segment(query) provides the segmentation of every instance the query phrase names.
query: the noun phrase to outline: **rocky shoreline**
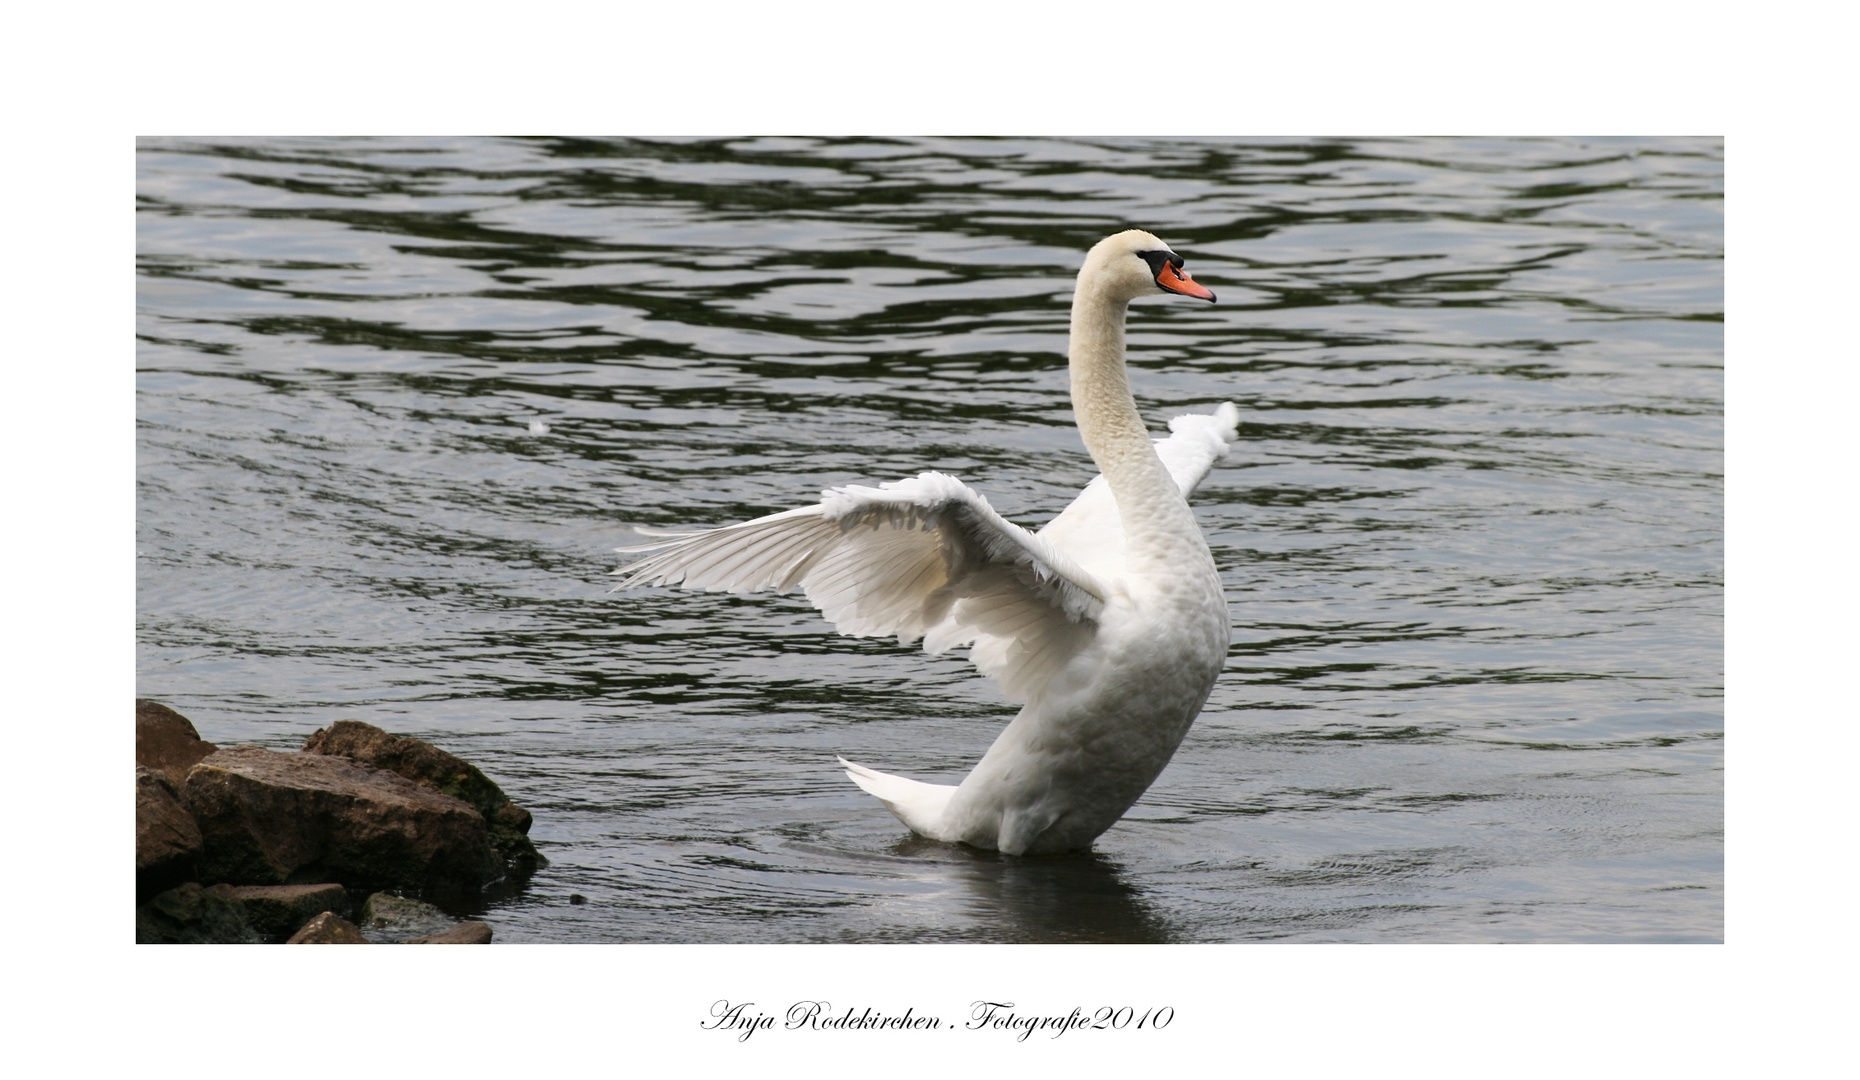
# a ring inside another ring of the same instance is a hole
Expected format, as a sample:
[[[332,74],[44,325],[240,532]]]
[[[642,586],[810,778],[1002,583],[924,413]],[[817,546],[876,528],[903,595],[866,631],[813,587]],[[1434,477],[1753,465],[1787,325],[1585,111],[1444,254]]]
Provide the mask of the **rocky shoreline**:
[[[430,744],[346,719],[313,734],[299,752],[285,753],[248,745],[221,749],[201,739],[190,721],[161,703],[137,700],[136,779],[137,943],[490,943],[493,930],[482,921],[457,921],[435,904],[408,894],[470,896],[496,883],[520,882],[546,863],[527,836],[533,818],[473,765]]]

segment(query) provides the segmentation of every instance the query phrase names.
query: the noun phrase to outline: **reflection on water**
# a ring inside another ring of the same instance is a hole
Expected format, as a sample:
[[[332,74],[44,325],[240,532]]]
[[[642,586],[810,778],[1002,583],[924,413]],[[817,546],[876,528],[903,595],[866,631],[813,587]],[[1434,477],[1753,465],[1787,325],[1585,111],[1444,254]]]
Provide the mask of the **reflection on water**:
[[[890,851],[902,858],[936,864],[964,887],[968,894],[966,913],[976,921],[996,928],[1000,941],[1040,943],[1162,943],[1171,939],[1166,926],[1116,862],[1095,851],[1038,858],[1019,858],[928,841],[913,836],[900,840]]]
[[[1716,940],[1722,938],[1722,147],[1716,140],[145,140],[138,151],[138,691],[188,713],[210,740],[288,747],[342,716],[428,739],[476,761],[531,810],[549,865],[522,889],[476,901],[503,941]],[[922,779],[953,782],[978,758],[1012,711],[963,659],[834,636],[801,598],[605,591],[632,525],[715,525],[809,502],[823,487],[945,470],[965,478],[1010,519],[1037,527],[1092,475],[1071,423],[1064,355],[1071,278],[1086,247],[1127,224],[1159,232],[1222,298],[1217,306],[1133,305],[1132,385],[1149,422],[1230,399],[1242,409],[1241,439],[1196,499],[1235,617],[1230,662],[1202,717],[1152,792],[1085,857],[1017,860],[915,841],[833,767],[835,754]]]

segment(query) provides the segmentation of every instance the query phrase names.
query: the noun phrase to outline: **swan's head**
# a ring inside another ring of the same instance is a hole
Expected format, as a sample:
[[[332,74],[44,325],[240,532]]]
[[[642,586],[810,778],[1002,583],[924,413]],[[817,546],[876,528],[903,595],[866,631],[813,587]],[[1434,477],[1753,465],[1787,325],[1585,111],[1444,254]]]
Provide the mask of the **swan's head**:
[[[1214,293],[1193,280],[1183,266],[1184,260],[1153,234],[1134,229],[1115,234],[1101,241],[1091,249],[1080,272],[1080,288],[1101,291],[1115,300],[1126,301],[1161,291],[1214,301]]]

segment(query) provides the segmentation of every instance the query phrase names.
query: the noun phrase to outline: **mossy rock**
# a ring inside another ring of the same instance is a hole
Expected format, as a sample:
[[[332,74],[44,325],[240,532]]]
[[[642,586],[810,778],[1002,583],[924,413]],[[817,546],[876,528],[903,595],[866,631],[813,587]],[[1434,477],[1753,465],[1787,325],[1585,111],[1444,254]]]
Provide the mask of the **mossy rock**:
[[[533,820],[531,813],[513,803],[501,789],[473,764],[419,739],[395,735],[360,721],[344,720],[313,733],[302,748],[305,752],[346,757],[356,762],[387,770],[472,806],[485,818],[492,846],[504,860],[511,873],[523,877],[547,863],[527,836]]]

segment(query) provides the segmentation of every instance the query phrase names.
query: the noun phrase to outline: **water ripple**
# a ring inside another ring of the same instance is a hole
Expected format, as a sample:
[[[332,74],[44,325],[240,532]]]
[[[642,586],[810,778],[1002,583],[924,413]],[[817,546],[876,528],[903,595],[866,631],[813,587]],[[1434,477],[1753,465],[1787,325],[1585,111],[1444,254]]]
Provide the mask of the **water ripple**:
[[[316,726],[354,716],[471,756],[532,810],[550,867],[525,888],[481,901],[502,940],[818,941],[1717,940],[1722,938],[1723,154],[1718,140],[1432,140],[758,139],[145,140],[138,145],[138,690],[192,715],[208,739],[294,748]],[[1071,425],[1064,354],[1071,281],[1083,249],[1133,223],[1166,236],[1222,298],[1214,307],[1132,306],[1132,383],[1150,422],[1231,399],[1243,410],[1239,442],[1196,499],[1235,615],[1229,667],[1180,754],[1149,795],[1086,856],[1020,861],[914,840],[834,771],[836,753],[927,779],[959,778],[1012,711],[963,660],[832,635],[802,599],[604,590],[631,525],[715,525],[801,504],[825,486],[945,469],[979,486],[1008,518],[1037,525],[1092,474]]]

